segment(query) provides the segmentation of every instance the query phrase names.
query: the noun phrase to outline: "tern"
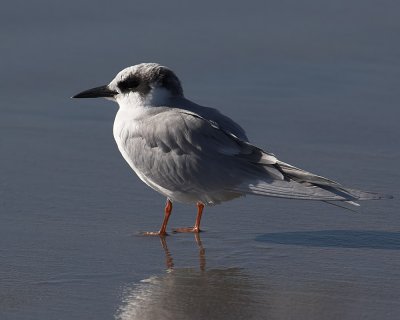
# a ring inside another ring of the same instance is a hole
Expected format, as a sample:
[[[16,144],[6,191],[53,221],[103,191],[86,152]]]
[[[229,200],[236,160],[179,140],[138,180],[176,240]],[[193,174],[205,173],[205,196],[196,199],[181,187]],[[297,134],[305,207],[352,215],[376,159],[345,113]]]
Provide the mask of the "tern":
[[[335,203],[345,202],[355,205],[359,205],[354,201],[391,198],[391,196],[347,188],[332,180],[306,171],[279,160],[274,154],[266,151],[250,143],[243,128],[238,124],[214,108],[201,106],[185,98],[180,80],[170,68],[154,63],[143,63],[126,68],[119,72],[109,84],[83,91],[72,98],[94,98],[103,97],[118,103],[119,107],[113,126],[113,134],[118,147],[123,157],[138,176],[144,183],[167,198],[163,222],[158,232],[145,232],[146,235],[166,235],[167,223],[172,211],[172,202],[197,204],[197,216],[193,227],[175,229],[176,232],[199,232],[204,205],[213,205],[247,195],[254,195],[307,200],[315,200]]]

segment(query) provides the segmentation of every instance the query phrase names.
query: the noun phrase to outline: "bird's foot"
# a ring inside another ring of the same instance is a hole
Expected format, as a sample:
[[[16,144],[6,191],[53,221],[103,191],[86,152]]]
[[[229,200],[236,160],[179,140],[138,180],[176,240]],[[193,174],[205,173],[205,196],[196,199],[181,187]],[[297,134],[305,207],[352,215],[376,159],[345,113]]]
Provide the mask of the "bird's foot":
[[[176,233],[198,233],[202,231],[203,230],[201,230],[197,227],[185,227],[181,228],[177,228],[173,229],[173,232]]]
[[[164,237],[168,235],[166,232],[162,232],[158,231],[159,232],[141,232],[140,234],[144,236],[157,236]]]

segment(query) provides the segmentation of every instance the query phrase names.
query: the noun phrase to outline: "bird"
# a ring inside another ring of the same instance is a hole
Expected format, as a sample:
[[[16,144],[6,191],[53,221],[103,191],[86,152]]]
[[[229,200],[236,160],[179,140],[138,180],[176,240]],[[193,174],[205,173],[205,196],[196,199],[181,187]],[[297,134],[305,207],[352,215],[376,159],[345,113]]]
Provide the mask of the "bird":
[[[144,235],[167,236],[167,226],[172,210],[173,202],[195,204],[197,208],[196,220],[193,227],[175,229],[175,232],[201,232],[200,225],[204,207],[248,195],[253,195],[306,200],[324,201],[332,204],[345,202],[357,206],[357,200],[371,200],[391,198],[390,195],[364,191],[348,188],[335,181],[299,168],[278,159],[275,155],[260,148],[250,142],[244,129],[237,123],[214,108],[198,105],[185,97],[181,82],[175,73],[169,68],[156,63],[142,63],[122,69],[109,84],[80,92],[71,98],[97,98],[101,97],[117,102],[119,106],[113,126],[113,133],[117,146],[123,157],[140,179],[151,188],[167,198],[161,228],[155,232],[143,232]]]

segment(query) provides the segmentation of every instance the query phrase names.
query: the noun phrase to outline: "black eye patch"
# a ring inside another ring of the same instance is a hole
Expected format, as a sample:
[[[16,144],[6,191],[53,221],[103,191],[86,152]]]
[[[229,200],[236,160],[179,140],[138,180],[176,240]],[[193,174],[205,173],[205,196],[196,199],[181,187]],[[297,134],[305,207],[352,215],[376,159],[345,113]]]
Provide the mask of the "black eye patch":
[[[129,77],[118,83],[118,86],[121,91],[122,92],[131,91],[138,87],[140,84],[140,80],[136,77]]]

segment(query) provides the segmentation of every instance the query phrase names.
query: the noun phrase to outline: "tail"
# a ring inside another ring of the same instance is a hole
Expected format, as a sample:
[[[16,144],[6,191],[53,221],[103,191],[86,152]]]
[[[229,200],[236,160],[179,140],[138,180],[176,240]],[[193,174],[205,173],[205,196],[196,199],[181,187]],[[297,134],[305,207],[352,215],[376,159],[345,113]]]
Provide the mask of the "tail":
[[[311,173],[277,160],[276,164],[270,165],[263,165],[266,174],[264,177],[260,176],[254,176],[231,191],[236,191],[247,194],[304,200],[315,200],[327,202],[336,201],[346,202],[351,205],[360,206],[356,201],[363,200],[370,200],[389,199],[393,196],[378,193],[370,192],[347,188],[332,180]],[[282,174],[281,179],[270,175],[271,169],[275,169]],[[265,170],[265,167],[269,167],[270,170]]]
[[[343,201],[356,206],[360,205],[354,201],[390,199],[394,197],[391,195],[383,194],[374,192],[364,191],[345,187],[335,181],[326,178],[318,175],[316,175],[283,162],[278,160],[277,165],[284,174],[284,175],[293,180],[299,183],[309,183],[327,191],[333,194],[343,197]]]

